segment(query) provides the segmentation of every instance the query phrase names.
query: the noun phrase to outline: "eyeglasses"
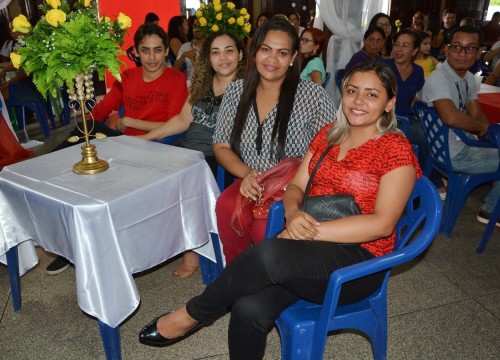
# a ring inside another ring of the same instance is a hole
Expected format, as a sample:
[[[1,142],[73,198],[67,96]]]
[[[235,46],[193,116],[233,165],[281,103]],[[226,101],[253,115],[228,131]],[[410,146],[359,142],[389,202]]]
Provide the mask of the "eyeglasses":
[[[476,54],[479,49],[479,47],[475,46],[465,46],[453,44],[448,44],[448,46],[449,50],[455,53],[461,53],[463,49],[464,50],[466,54]]]
[[[310,43],[314,43],[314,40],[313,40],[306,38],[302,38],[301,37],[300,42],[306,44]]]
[[[384,28],[391,27],[391,23],[389,22],[385,22],[387,23],[378,24],[376,25],[382,28]]]

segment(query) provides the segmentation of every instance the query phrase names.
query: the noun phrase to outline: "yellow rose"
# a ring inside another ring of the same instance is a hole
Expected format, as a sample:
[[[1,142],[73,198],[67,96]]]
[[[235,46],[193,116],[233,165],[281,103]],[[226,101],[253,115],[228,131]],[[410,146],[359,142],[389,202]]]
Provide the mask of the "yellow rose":
[[[251,29],[251,25],[252,24],[248,23],[246,25],[245,23],[244,30],[246,33],[249,33]]]
[[[216,12],[220,12],[222,9],[222,5],[220,4],[214,4],[214,9]]]
[[[236,21],[238,25],[243,26],[244,22],[244,19],[241,15],[240,17],[238,17]]]
[[[58,9],[51,9],[46,13],[45,17],[47,22],[54,27],[58,27],[60,23],[64,23],[66,20],[66,13]]]
[[[203,3],[201,3],[200,6],[201,9],[205,9],[206,7],[207,6]]]
[[[89,7],[91,2],[91,0],[83,0],[83,3],[84,7]]]
[[[203,16],[203,12],[201,10],[197,10],[199,11],[196,11],[196,16],[197,18],[201,18]]]
[[[120,12],[117,18],[117,20],[120,24],[120,28],[123,30],[130,28],[132,24],[131,25],[131,21],[130,17],[129,17],[124,14]]]
[[[233,18],[235,17],[232,17],[228,19],[228,24],[233,24],[237,21]]]
[[[220,30],[219,29],[218,25],[214,24],[211,29],[212,32],[216,32]]]
[[[12,22],[13,32],[27,33],[30,31],[31,25],[28,20],[25,16],[21,14],[14,18]]]
[[[213,2],[214,6],[217,5],[221,5],[221,4],[220,0],[214,0]]]
[[[20,69],[19,68],[21,64],[21,55],[17,53],[13,52],[10,53],[10,58],[13,65],[16,69]]]
[[[227,2],[227,5],[228,9],[232,10],[233,9],[235,8],[235,4],[231,2]]]
[[[206,18],[203,17],[199,18],[200,27],[201,26],[203,27],[207,25],[207,22]]]
[[[221,19],[222,21],[222,12],[221,14],[220,12],[216,14],[216,20],[220,21]]]
[[[245,14],[247,15],[244,15],[245,20],[247,20],[248,21],[250,17],[250,14]]]
[[[108,23],[112,20],[109,17],[104,15],[103,17],[99,18],[100,23],[101,22]]]
[[[54,9],[56,9],[60,7],[61,5],[61,1],[59,0],[48,0],[46,1],[48,5],[49,5]]]
[[[248,12],[246,8],[241,8],[240,11],[240,15],[246,15]]]

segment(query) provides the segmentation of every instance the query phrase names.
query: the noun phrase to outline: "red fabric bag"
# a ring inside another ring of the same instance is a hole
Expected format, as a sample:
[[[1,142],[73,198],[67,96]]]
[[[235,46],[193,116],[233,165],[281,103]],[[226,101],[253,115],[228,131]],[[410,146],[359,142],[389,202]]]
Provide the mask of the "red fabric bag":
[[[241,237],[244,235],[243,230],[243,223],[241,217],[243,216],[242,209],[249,205],[253,206],[252,213],[254,219],[266,219],[268,215],[270,205],[274,202],[282,199],[286,188],[289,183],[293,178],[300,164],[301,160],[297,158],[286,158],[273,167],[262,174],[258,179],[264,190],[254,204],[251,200],[243,196],[239,193],[236,200],[236,206],[231,219],[231,228]]]
[[[34,153],[25,149],[21,146],[9,127],[5,119],[1,113],[0,115],[0,170],[2,170],[4,166],[17,162],[32,156]]]

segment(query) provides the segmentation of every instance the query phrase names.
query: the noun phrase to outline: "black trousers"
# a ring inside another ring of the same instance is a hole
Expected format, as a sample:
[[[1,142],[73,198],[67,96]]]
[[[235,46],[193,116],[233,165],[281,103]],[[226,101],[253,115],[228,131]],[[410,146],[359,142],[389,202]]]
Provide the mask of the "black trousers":
[[[96,121],[93,124],[91,120],[87,120],[87,125],[90,135],[94,135],[99,132],[104,134],[109,137],[119,136],[123,134],[120,131],[112,129],[107,126],[102,122]],[[77,136],[81,138],[76,142],[70,142],[66,140],[55,147],[52,151],[56,151],[78,144],[84,143],[85,141],[83,134],[76,126],[71,132],[68,138],[71,136]],[[81,122],[78,126],[83,130],[83,125]]]
[[[208,286],[202,294],[191,299],[186,305],[189,315],[199,321],[212,321],[230,310],[231,316],[228,334],[230,358],[239,360],[263,358],[265,350],[267,334],[273,327],[275,321],[283,310],[301,298],[316,303],[322,303],[331,273],[337,269],[373,258],[373,255],[358,245],[344,245],[320,241],[299,241],[275,238],[263,242],[249,249],[235,259],[213,283]],[[374,292],[381,284],[384,274],[376,274],[348,283],[344,287],[339,300],[340,305],[358,301]]]

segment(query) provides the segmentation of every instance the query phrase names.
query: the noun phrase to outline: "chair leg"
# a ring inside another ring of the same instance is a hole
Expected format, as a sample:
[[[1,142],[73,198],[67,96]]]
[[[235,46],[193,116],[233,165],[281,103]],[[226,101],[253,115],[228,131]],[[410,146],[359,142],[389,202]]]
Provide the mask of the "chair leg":
[[[6,257],[7,257],[8,272],[11,291],[13,302],[13,307],[15,312],[20,311],[21,307],[21,299],[20,280],[19,269],[18,254],[18,250],[17,245],[7,251]]]
[[[450,237],[452,233],[454,226],[470,192],[465,185],[467,178],[463,177],[462,175],[458,175],[454,180],[449,179],[448,186],[451,186],[450,191],[447,191],[447,195],[443,217],[440,231],[448,237]],[[448,196],[448,194],[453,194],[453,196]]]
[[[20,106],[13,106],[13,109],[17,118],[18,128],[23,130],[25,136],[25,140],[29,142],[29,137],[26,128],[26,120],[25,111],[24,107]]]
[[[120,330],[119,326],[113,328],[99,320],[98,321],[101,337],[103,344],[107,360],[122,360],[121,353],[120,334]]]
[[[50,132],[47,115],[44,105],[39,103],[39,102],[33,103],[33,105],[36,115],[44,133],[45,138],[50,138]]]
[[[280,316],[276,323],[280,334],[282,351],[281,358],[284,360],[304,360],[321,359],[324,349],[324,342],[318,341],[320,340],[314,337],[316,321],[308,321],[299,322],[294,315],[289,313],[288,314],[286,309]],[[316,349],[316,347],[320,347],[320,349]],[[321,355],[317,355],[319,351]]]
[[[199,256],[203,284],[207,285],[214,281],[220,274],[224,268],[223,264],[219,239],[217,234],[211,233],[211,237],[215,255],[216,261],[215,263],[209,259],[208,259],[203,256]]]
[[[54,129],[56,128],[55,119],[50,100],[46,100],[48,101],[44,101],[45,109],[51,124],[51,128]]]
[[[500,218],[500,199],[499,199],[491,215],[490,219],[486,228],[483,234],[483,236],[480,244],[476,250],[477,253],[483,253],[484,250],[494,229],[496,225],[496,223]]]

